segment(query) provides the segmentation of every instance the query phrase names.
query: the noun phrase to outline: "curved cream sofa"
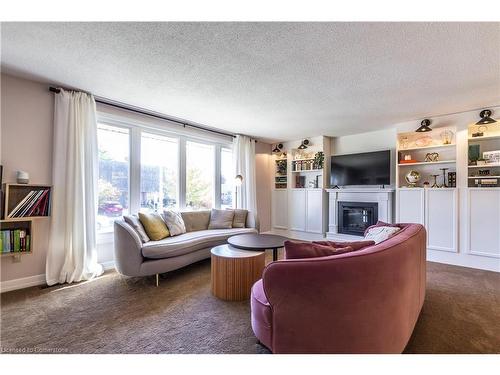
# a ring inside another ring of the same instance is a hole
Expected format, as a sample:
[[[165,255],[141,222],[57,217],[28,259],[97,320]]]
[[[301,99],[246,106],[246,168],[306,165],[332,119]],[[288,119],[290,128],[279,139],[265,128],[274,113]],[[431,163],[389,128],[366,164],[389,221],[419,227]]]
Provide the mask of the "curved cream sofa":
[[[122,274],[128,276],[148,276],[171,271],[210,257],[210,251],[212,247],[226,243],[229,237],[240,234],[257,233],[257,221],[254,215],[249,211],[245,228],[219,229],[208,229],[210,218],[210,211],[191,211],[181,213],[186,227],[187,232],[183,234],[166,238],[159,241],[151,241],[143,243],[134,228],[123,220],[117,220],[114,224],[114,243],[115,267]]]

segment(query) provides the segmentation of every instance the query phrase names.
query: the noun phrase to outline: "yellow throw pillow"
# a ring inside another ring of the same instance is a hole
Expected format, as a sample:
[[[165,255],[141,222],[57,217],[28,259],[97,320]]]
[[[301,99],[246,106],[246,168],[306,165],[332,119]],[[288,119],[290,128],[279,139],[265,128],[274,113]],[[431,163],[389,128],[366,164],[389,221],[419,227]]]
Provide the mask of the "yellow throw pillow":
[[[153,241],[157,241],[167,237],[170,235],[169,231],[165,223],[161,217],[158,213],[152,213],[148,214],[139,212],[139,219],[145,230],[149,238]]]

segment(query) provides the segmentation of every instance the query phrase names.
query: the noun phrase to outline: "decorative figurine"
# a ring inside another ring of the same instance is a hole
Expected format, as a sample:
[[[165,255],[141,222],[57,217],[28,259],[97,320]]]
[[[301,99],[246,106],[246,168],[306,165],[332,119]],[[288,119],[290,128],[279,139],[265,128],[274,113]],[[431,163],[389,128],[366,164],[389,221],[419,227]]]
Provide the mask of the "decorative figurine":
[[[418,171],[412,170],[406,174],[405,179],[408,184],[408,187],[416,187],[417,182],[420,180],[420,174]]]
[[[434,182],[432,186],[430,187],[433,188],[439,188],[439,185],[437,183],[437,178],[439,175],[440,174],[436,174],[434,175],[430,175],[434,177]]]
[[[446,171],[450,168],[441,168],[439,169],[443,171],[443,185],[442,183],[441,188],[448,188],[448,186],[446,182]]]

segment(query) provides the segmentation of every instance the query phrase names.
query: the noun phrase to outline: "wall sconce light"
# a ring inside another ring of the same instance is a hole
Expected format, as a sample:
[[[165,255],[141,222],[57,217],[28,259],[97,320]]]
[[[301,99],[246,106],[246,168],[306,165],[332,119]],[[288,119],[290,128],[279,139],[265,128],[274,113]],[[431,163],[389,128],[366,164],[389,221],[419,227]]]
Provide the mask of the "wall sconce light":
[[[307,144],[308,146],[310,142],[308,141],[310,140],[304,139],[301,143],[301,144],[298,148],[298,149],[303,150],[307,148]]]
[[[282,148],[283,148],[283,144],[279,143],[278,144],[277,143],[272,151],[273,153],[277,153],[281,152]]]
[[[484,125],[494,123],[497,121],[490,117],[492,113],[491,110],[487,109],[484,110],[483,109],[480,113],[481,120],[480,120],[475,124],[478,125]]]
[[[425,119],[421,122],[421,126],[414,131],[419,132],[428,132],[433,130],[428,126],[432,123],[431,122],[429,119]]]

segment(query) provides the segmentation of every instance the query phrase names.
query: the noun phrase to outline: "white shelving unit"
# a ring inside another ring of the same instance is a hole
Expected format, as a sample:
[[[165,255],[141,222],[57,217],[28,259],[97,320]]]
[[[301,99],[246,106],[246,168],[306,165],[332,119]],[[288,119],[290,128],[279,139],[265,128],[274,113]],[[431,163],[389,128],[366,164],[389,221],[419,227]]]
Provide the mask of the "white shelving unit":
[[[438,185],[442,186],[444,182],[446,187],[455,187],[457,179],[456,156],[456,134],[457,132],[455,127],[446,127],[423,133],[414,132],[398,133],[397,159],[398,161],[396,175],[396,179],[398,188],[410,186],[404,178],[412,169],[420,174],[420,179],[417,183],[416,187],[423,187],[423,182],[428,182],[431,186],[434,181],[433,175],[438,175]],[[455,173],[455,184],[449,184],[448,179],[448,173]],[[437,154],[437,161],[425,161],[428,154]],[[415,162],[407,163],[400,163],[407,155]],[[443,181],[443,171],[439,168],[447,168],[445,181]]]
[[[500,125],[498,123],[489,124],[480,129],[480,125],[474,124],[469,126],[467,143],[468,145],[468,180],[467,184],[469,188],[476,187],[480,188],[491,187],[500,187],[500,162],[496,163],[486,163],[482,165],[476,165],[477,161],[475,160],[477,157],[482,158],[485,152],[492,151],[496,151],[500,152]],[[481,131],[485,135],[476,137],[471,136]],[[483,172],[481,175],[479,171]]]

